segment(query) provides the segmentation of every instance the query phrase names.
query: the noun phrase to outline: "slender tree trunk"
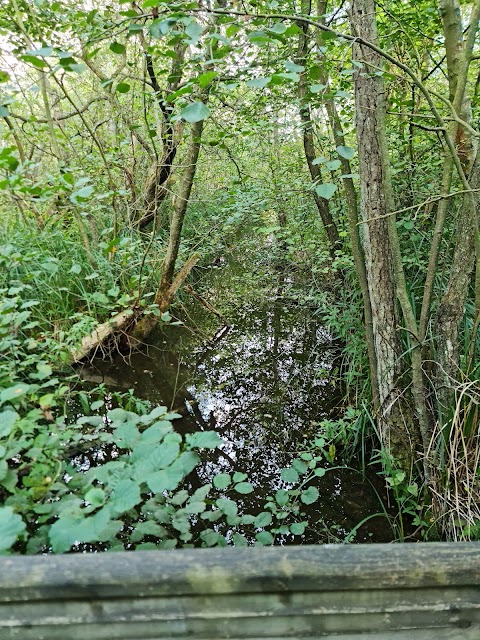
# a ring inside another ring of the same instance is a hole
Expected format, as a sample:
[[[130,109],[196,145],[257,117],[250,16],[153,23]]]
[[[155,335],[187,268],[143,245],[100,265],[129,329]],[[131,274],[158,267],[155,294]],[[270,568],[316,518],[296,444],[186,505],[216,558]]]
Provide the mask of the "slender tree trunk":
[[[321,169],[314,162],[316,155],[314,143],[314,127],[307,95],[307,76],[305,70],[300,75],[298,86],[299,109],[302,126],[304,151],[310,174],[314,183],[322,183]],[[342,245],[340,237],[327,200],[320,197],[314,190],[313,197],[328,239],[330,253],[334,258],[336,250],[340,249]],[[297,60],[299,64],[305,67],[308,49],[308,25],[302,22],[301,26],[302,32],[299,36],[299,43]],[[309,15],[311,11],[311,0],[302,0],[301,13]]]
[[[412,458],[412,447],[417,439],[417,434],[407,432],[412,423],[410,412],[398,383],[402,371],[401,348],[397,329],[399,322],[396,305],[396,293],[393,258],[388,218],[392,213],[390,172],[388,161],[385,125],[384,83],[382,77],[375,72],[383,64],[379,56],[368,47],[355,43],[353,49],[353,58],[364,65],[355,72],[354,80],[355,96],[355,122],[358,147],[360,182],[360,200],[366,273],[371,310],[375,350],[376,370],[372,375],[376,375],[380,406],[379,425],[383,444],[400,460],[406,465]],[[353,34],[373,43],[377,42],[374,0],[353,0],[351,7],[351,21]]]
[[[480,245],[478,221],[478,197],[471,192],[464,195],[458,216],[455,247],[447,286],[436,313],[435,324],[435,333],[437,337],[437,387],[442,404],[448,407],[452,400],[454,382],[458,377],[458,327],[464,311],[472,276],[473,268],[476,263],[476,275],[475,298],[477,316],[480,311]],[[468,30],[464,33],[460,6],[457,0],[440,0],[439,9],[444,31],[450,95],[453,110],[457,113],[464,122],[471,124],[471,108],[467,91],[468,73],[480,16],[480,0],[475,1]],[[451,127],[450,132],[457,144],[457,171],[465,189],[476,188],[480,182],[480,165],[475,160],[477,152],[477,142],[469,129],[455,122]],[[447,158],[446,163],[454,164],[454,159]],[[443,219],[445,219],[447,203],[444,203],[445,210]],[[452,206],[451,199],[448,204]]]

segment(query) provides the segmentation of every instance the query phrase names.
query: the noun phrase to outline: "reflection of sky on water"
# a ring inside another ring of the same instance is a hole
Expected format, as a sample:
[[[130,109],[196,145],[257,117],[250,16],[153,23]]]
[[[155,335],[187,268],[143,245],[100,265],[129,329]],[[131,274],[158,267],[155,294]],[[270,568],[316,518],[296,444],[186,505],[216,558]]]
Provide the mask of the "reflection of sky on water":
[[[234,324],[229,330],[219,331],[218,320],[196,303],[187,308],[191,325],[202,328],[202,338],[187,328],[169,327],[157,335],[147,353],[136,353],[126,360],[117,355],[112,362],[96,362],[96,375],[104,376],[111,387],[133,388],[138,396],[173,408],[184,416],[174,424],[179,432],[215,429],[225,441],[222,450],[210,452],[197,472],[200,483],[210,482],[218,472],[245,472],[257,490],[243,499],[249,512],[262,511],[266,496],[281,488],[290,488],[280,477],[280,470],[289,464],[303,442],[315,436],[317,423],[330,415],[339,397],[330,379],[334,351],[329,334],[296,305],[284,300],[282,287],[272,287],[270,303],[229,307],[227,316]],[[336,528],[341,539],[364,517],[381,509],[375,494],[356,471],[333,470],[314,482],[320,491],[319,501],[309,509],[312,520],[318,522],[319,530],[311,534],[310,543],[325,538],[323,523]],[[222,302],[222,290],[216,292],[215,306]],[[223,294],[233,294],[227,287]]]

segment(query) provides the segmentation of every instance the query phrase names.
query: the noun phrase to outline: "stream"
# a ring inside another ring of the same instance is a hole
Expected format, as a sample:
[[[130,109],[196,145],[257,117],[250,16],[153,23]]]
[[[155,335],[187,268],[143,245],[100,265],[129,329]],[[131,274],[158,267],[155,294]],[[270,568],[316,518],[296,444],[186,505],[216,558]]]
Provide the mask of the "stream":
[[[82,378],[91,383],[102,383],[112,390],[134,390],[135,395],[152,403],[165,405],[183,416],[174,423],[180,433],[215,429],[225,442],[220,451],[208,452],[197,472],[200,483],[211,482],[214,475],[223,472],[245,472],[256,491],[245,498],[250,512],[261,512],[266,498],[280,488],[289,488],[279,474],[317,435],[320,421],[337,416],[341,397],[332,374],[338,347],[329,334],[295,299],[295,281],[266,263],[254,272],[248,265],[248,258],[237,257],[226,263],[201,271],[193,285],[196,295],[183,293],[176,310],[183,324],[164,325],[153,334],[144,349],[128,356],[115,354],[109,359],[98,359],[80,371]],[[338,454],[324,476],[314,480],[320,494],[319,500],[306,509],[311,524],[304,533],[302,543],[340,542],[351,538],[350,532],[366,518],[353,539],[358,542],[384,542],[392,540],[393,534],[386,517],[368,517],[386,510],[383,482],[371,469],[361,473],[360,464],[350,461],[346,467]],[[221,313],[222,320],[198,300],[199,296]]]

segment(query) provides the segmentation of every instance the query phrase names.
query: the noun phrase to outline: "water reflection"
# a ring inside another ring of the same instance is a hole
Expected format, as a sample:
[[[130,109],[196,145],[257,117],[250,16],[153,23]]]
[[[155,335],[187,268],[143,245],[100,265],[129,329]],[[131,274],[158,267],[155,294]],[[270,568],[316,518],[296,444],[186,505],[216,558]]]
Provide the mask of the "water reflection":
[[[218,320],[194,300],[184,309],[189,326],[202,327],[201,335],[186,327],[172,326],[158,332],[144,353],[134,353],[128,358],[117,355],[109,362],[95,362],[93,368],[83,370],[82,377],[98,382],[104,382],[111,388],[134,389],[136,395],[158,404],[165,404],[184,416],[175,424],[178,431],[216,430],[224,440],[224,447],[207,457],[191,481],[196,486],[208,482],[219,472],[245,472],[255,487],[255,492],[247,497],[249,512],[261,511],[266,497],[277,489],[288,487],[280,478],[280,470],[289,464],[302,443],[314,435],[319,421],[332,414],[338,399],[331,377],[333,355],[331,338],[323,327],[317,325],[305,311],[288,301],[286,280],[281,274],[273,274],[268,304],[253,304],[251,297],[245,296],[240,307],[229,306],[230,291],[227,268],[209,284],[209,291],[233,325],[219,327]],[[320,492],[320,500],[310,508],[310,516],[316,524],[304,540],[311,542],[328,539],[332,533],[341,540],[365,517],[381,509],[375,492],[359,473],[346,469],[336,469],[314,480]],[[390,537],[382,522],[371,522],[360,531],[358,539],[380,541]]]

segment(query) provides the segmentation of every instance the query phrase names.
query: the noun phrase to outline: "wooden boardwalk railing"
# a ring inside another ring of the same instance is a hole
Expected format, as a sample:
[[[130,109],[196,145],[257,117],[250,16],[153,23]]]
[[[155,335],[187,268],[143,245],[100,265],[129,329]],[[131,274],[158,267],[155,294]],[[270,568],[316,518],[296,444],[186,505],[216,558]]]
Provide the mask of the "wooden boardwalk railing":
[[[0,557],[0,639],[47,640],[232,639],[268,640],[311,638],[354,640],[480,640],[480,543],[423,543],[419,544],[255,548],[199,549],[189,550],[18,557]]]

